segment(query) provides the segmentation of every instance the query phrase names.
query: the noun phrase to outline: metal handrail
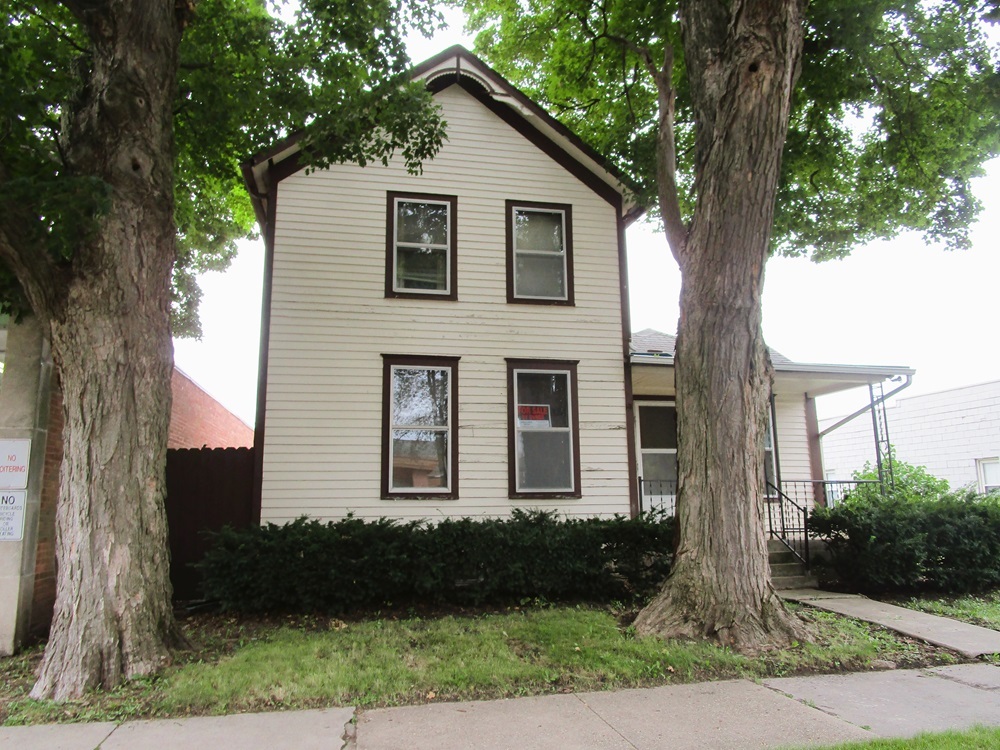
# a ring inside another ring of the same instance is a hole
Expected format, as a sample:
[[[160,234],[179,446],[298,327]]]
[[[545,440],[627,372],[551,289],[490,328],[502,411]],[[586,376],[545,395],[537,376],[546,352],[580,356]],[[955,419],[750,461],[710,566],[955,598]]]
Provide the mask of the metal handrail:
[[[778,540],[801,562],[808,568],[810,557],[809,552],[808,509],[800,505],[771,482],[766,483],[769,534],[774,538]],[[788,523],[788,517],[798,514],[801,518],[801,526],[793,526]],[[780,527],[776,528],[774,516],[774,504],[778,504]]]

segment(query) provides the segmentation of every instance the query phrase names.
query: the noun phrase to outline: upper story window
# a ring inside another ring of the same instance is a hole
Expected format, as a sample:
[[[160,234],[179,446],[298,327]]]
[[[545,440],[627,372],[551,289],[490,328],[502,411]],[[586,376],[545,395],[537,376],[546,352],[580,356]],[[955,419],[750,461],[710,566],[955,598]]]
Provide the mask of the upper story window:
[[[571,205],[513,201],[507,200],[506,205],[507,270],[508,302],[573,305],[573,291],[572,224]]]
[[[564,361],[540,361],[508,359],[509,460],[509,492],[511,497],[580,497],[579,428],[578,424],[576,363]]]
[[[387,253],[385,293],[387,297],[431,297],[457,299],[456,276],[457,249],[456,236],[457,197],[453,196],[389,192],[387,196]]]
[[[457,357],[424,357],[383,355],[383,445],[382,496],[386,498],[426,496],[457,498],[457,437],[455,433],[457,398]]]

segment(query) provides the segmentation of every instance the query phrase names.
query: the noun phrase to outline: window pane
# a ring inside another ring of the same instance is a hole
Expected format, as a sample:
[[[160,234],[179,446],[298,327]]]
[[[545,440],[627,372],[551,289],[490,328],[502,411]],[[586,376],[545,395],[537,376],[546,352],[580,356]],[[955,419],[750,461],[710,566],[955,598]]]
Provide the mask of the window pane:
[[[561,432],[524,430],[518,432],[517,446],[518,456],[518,490],[525,491],[538,490],[542,491],[563,490],[571,490],[573,486],[571,451],[571,437],[568,431]]]
[[[447,273],[448,251],[442,248],[414,247],[397,247],[396,288],[447,290]]]
[[[640,445],[641,449],[676,449],[677,443],[676,409],[672,406],[639,406]]]
[[[517,406],[548,406],[548,424],[542,425],[523,424],[524,427],[555,427],[562,428],[569,427],[569,393],[568,374],[556,372],[548,373],[528,373],[518,372],[517,377]],[[528,414],[520,408],[515,416],[519,425],[527,421],[541,421],[541,410],[532,408]]]
[[[985,490],[986,492],[990,492],[1000,486],[1000,461],[982,461],[981,464]]]
[[[544,256],[517,254],[515,261],[515,294],[519,296],[534,297],[546,297],[562,299],[566,297],[564,263],[564,255]]]
[[[448,205],[404,201],[397,201],[396,215],[397,235],[397,241],[409,243],[423,243],[441,245],[448,245]]]
[[[677,469],[676,454],[652,453],[642,453],[643,481],[648,481],[672,483],[677,483]]]
[[[562,214],[557,212],[547,212],[515,210],[515,246],[517,250],[526,250],[562,253],[564,248],[563,235]]]
[[[765,482],[773,486],[777,486],[776,480],[774,456],[772,449],[766,449],[764,456],[764,464]]]
[[[393,430],[393,459],[391,471],[393,489],[423,488],[445,488],[449,486],[448,475],[448,434],[443,431],[413,430]]]
[[[392,394],[393,406],[392,419],[394,425],[448,426],[448,383],[449,370],[445,369],[403,368],[393,368]]]

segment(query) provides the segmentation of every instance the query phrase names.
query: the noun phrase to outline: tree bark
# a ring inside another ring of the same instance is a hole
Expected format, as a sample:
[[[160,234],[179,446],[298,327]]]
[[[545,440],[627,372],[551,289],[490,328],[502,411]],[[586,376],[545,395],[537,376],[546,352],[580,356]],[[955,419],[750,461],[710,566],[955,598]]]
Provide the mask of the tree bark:
[[[783,149],[803,42],[802,10],[798,0],[734,0],[730,2],[683,1],[679,10],[696,127],[695,212],[680,247],[674,247],[682,272],[681,308],[675,365],[678,421],[678,509],[679,541],[672,573],[660,594],[641,612],[635,623],[638,634],[709,638],[748,653],[786,644],[805,635],[801,623],[787,612],[771,587],[763,515],[763,441],[772,370],[761,330],[761,297]]]
[[[142,2],[115,0],[98,4],[67,3],[89,35],[91,51],[78,97],[67,108],[61,139],[67,167],[74,174],[97,176],[109,189],[109,204],[93,233],[81,238],[59,293],[30,301],[47,319],[53,354],[61,377],[65,422],[61,490],[56,522],[57,592],[53,623],[33,698],[68,699],[96,686],[107,687],[160,669],[178,639],[172,612],[165,508],[165,460],[169,418],[172,353],[170,330],[170,274],[175,255],[172,112],[180,35],[173,0]]]

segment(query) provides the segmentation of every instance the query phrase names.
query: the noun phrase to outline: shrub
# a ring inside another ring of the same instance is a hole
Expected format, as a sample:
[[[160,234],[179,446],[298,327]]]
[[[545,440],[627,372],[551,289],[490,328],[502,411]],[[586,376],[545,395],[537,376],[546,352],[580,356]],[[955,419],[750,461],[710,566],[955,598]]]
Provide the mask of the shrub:
[[[199,566],[203,576],[204,593],[228,609],[247,611],[345,612],[350,610],[420,602],[465,605],[516,603],[523,600],[568,601],[602,601],[627,600],[651,594],[668,574],[673,524],[670,518],[646,515],[636,519],[557,519],[553,513],[517,511],[505,519],[446,519],[435,524],[384,519],[368,522],[352,517],[326,523],[302,518],[282,526],[272,524],[236,530],[228,527],[212,535],[211,548]]]
[[[812,534],[827,539],[832,567],[841,584],[867,592],[899,592],[932,591],[956,594],[979,591],[1000,586],[1000,497],[961,492],[943,495],[938,499],[901,495],[858,497],[831,509],[816,508],[810,521]]]

